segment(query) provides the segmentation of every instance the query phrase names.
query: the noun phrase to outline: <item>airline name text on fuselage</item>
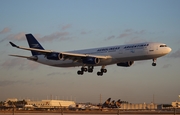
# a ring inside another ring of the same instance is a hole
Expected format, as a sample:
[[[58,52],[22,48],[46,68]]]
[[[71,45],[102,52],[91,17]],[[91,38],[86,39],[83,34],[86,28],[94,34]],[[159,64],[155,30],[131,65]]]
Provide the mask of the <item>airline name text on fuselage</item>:
[[[108,52],[115,51],[120,49],[120,46],[116,46],[118,47],[105,48],[98,49],[97,52]],[[130,45],[124,46],[124,49],[135,48],[142,48],[148,46],[150,44],[140,44],[136,45]]]
[[[140,48],[148,46],[150,44],[141,44],[137,45],[129,45],[124,47],[124,49],[129,48]]]
[[[110,48],[105,48],[99,49],[96,51],[100,52],[109,51],[114,51],[120,49],[120,47],[112,47]]]

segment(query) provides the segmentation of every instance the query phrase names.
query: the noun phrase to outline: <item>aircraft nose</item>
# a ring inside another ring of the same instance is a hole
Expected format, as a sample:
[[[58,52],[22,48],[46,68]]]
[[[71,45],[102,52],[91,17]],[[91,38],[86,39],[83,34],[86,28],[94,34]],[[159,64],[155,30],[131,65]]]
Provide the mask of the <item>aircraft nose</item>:
[[[167,53],[170,53],[172,49],[169,47],[167,49]]]

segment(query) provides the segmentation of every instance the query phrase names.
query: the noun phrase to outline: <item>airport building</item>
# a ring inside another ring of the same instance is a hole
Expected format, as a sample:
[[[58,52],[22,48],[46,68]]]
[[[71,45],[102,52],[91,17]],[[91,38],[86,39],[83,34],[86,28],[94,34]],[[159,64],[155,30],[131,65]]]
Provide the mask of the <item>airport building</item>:
[[[13,102],[17,102],[19,100],[16,98],[9,98],[5,100],[7,101],[6,102],[10,101]]]
[[[148,104],[144,103],[145,104],[140,103],[142,104],[137,104],[127,103],[123,103],[122,105],[121,103],[121,108],[120,109],[130,110],[134,109],[132,110],[136,109],[135,110],[141,109],[152,110],[157,109],[157,104],[152,103]]]
[[[57,100],[47,100],[35,101],[31,101],[30,99],[20,100],[16,99],[18,98],[10,98],[6,100],[4,105],[7,107],[11,107],[11,106],[15,105],[21,108],[32,108],[30,109],[36,108],[40,108],[38,109],[44,108],[48,108],[46,109],[51,108],[68,108],[70,106],[76,106],[76,103],[73,101]]]
[[[27,101],[27,105],[24,107],[29,107],[44,108],[59,108],[64,107],[62,108],[67,108],[71,105],[75,105],[77,104],[73,101],[69,101],[59,100],[44,100],[40,101]]]
[[[52,110],[58,109],[65,108],[72,110],[76,110],[99,109],[100,107],[98,105],[94,105],[85,103],[84,104],[80,103],[75,103],[74,101],[56,100],[49,100],[33,101],[29,100],[31,99],[19,100],[15,98],[10,98],[6,100],[4,104],[5,107],[11,107],[15,105],[18,108],[23,108],[29,110],[37,109]],[[165,109],[180,108],[180,102],[176,101],[169,104],[162,104],[158,105],[154,103],[141,103],[137,104],[129,103],[121,103],[119,107],[119,109],[124,110],[158,110]],[[112,108],[110,109],[114,108],[109,106],[106,108]]]
[[[174,103],[173,101],[171,105],[175,108],[180,108],[180,95],[178,95],[179,101],[176,100]]]
[[[172,102],[172,106],[176,108],[180,108],[180,102],[176,101],[177,102]]]

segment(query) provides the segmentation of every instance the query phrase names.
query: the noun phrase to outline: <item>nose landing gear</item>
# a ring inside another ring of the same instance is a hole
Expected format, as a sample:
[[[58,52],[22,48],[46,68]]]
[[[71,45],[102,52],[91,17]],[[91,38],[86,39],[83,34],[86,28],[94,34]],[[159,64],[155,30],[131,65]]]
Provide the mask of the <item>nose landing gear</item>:
[[[156,58],[154,59],[153,60],[152,66],[156,66],[156,61],[157,59]]]

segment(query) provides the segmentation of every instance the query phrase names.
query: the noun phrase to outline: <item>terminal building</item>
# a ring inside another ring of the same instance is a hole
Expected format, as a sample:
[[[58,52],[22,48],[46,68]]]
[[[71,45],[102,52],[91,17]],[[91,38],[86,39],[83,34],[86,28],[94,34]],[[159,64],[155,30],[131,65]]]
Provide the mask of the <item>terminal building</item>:
[[[13,102],[17,102],[19,100],[16,98],[9,98],[5,100],[7,101],[6,102],[10,101]]]
[[[33,108],[37,109],[48,108],[46,109],[51,108],[68,108],[70,106],[76,106],[76,103],[73,101],[57,100],[46,100],[36,101],[32,101],[29,99],[25,99],[25,101],[24,99],[25,103],[20,103],[18,102],[23,102],[23,100],[17,100],[19,99],[14,98],[10,98],[6,100],[5,105],[5,106],[10,107],[15,104],[12,103],[17,103],[16,104],[16,106],[24,108],[25,106],[25,108],[29,108],[33,109]],[[10,101],[11,103],[9,103]]]
[[[178,108],[180,108],[180,102],[176,101],[174,102],[172,102],[172,106]]]
[[[73,101],[69,101],[59,100],[44,100],[40,101],[27,101],[27,103],[25,107],[29,107],[42,108],[62,108],[60,107],[64,108],[67,108],[71,105],[75,105],[77,104]]]
[[[130,104],[132,103],[125,104],[127,103],[123,104],[125,103],[121,104],[121,108],[120,109],[130,110],[134,109],[132,110],[138,110],[139,109],[146,110],[144,109],[148,110],[152,110],[157,109],[157,104],[152,103],[148,104],[144,103],[145,104],[140,103],[142,104]]]

